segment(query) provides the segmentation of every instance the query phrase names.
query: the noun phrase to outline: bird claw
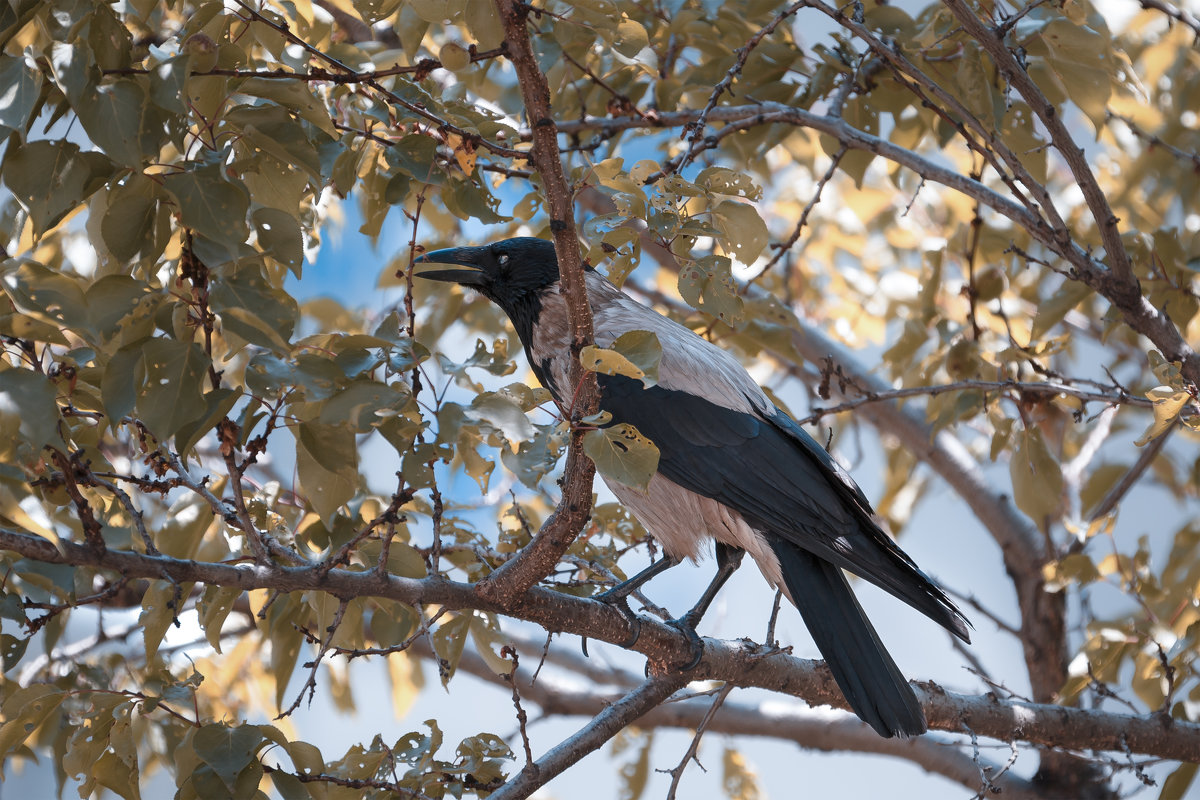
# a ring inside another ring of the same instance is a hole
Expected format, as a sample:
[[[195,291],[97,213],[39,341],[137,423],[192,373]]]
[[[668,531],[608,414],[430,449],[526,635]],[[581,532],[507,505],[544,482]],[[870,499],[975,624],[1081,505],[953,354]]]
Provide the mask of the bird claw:
[[[693,655],[690,660],[678,668],[680,672],[689,672],[699,666],[704,654],[704,646],[701,638],[695,629],[695,622],[690,619],[690,613],[667,623],[686,636],[693,648]]]
[[[640,637],[641,627],[641,620],[629,607],[627,599],[627,593],[610,590],[592,597],[591,599],[614,608],[624,616],[630,627],[631,632],[628,638],[617,645],[623,649],[628,649],[634,646]],[[587,647],[587,636],[582,639],[582,651],[585,656],[589,655]]]

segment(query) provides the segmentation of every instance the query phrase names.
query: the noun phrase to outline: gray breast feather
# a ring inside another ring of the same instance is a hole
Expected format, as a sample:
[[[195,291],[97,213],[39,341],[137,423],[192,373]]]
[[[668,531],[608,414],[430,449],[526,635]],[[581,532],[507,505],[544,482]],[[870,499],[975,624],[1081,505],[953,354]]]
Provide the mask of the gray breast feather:
[[[681,391],[703,398],[717,405],[748,413],[768,413],[775,408],[762,390],[734,356],[697,335],[690,330],[634,300],[597,274],[588,274],[589,297],[593,311],[596,344],[607,348],[620,336],[628,331],[643,330],[654,332],[663,350],[658,382],[663,388]]]

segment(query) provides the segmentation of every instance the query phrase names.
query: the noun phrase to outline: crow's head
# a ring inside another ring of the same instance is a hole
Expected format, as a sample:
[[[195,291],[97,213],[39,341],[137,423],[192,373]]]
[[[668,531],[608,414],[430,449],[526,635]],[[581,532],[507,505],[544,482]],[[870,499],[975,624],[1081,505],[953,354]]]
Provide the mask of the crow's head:
[[[559,272],[554,246],[550,241],[532,237],[519,237],[477,247],[448,248],[431,252],[416,260],[421,264],[455,265],[454,268],[424,270],[417,275],[423,278],[456,283],[476,290],[501,307],[513,319],[531,305],[539,305],[537,299],[541,292],[559,280]]]

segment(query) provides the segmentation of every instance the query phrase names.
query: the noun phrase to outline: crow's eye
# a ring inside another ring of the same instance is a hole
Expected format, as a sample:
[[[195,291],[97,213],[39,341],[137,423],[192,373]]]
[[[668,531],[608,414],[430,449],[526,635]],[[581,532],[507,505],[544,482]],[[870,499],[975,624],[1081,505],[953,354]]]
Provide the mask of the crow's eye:
[[[503,266],[507,264],[509,260],[509,256],[505,253],[501,253],[497,255],[497,261],[499,265]]]

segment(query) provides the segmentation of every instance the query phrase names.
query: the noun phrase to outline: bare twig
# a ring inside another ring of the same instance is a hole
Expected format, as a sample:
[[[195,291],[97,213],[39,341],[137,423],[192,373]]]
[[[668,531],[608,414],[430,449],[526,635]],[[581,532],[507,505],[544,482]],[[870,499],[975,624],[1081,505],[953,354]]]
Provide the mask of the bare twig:
[[[510,645],[505,645],[501,650],[500,657],[511,657],[513,664],[511,672],[501,676],[511,687],[513,702],[517,717],[519,731],[522,741],[526,762],[526,768],[534,768],[534,761],[527,727],[528,717],[522,705],[516,679],[516,675],[519,664],[519,658],[516,648]]]
[[[493,800],[517,800],[527,797],[550,780],[601,746],[624,728],[655,707],[687,682],[687,678],[676,673],[649,678],[640,686],[603,710],[575,734],[553,748],[533,764],[527,766],[498,790],[489,796]]]
[[[316,679],[318,671],[325,657],[332,645],[332,641],[344,618],[349,602],[345,599],[340,599],[338,607],[331,623],[325,630],[316,657],[304,665],[310,669],[304,684],[300,689],[293,703],[279,714],[277,719],[288,717],[297,709],[307,693],[310,703],[316,692]]]
[[[1186,9],[1177,7],[1163,0],[1136,0],[1145,9],[1151,9],[1159,11],[1169,17],[1189,27],[1197,37],[1200,37],[1200,20]]]
[[[799,421],[805,424],[815,422],[824,417],[849,411],[870,404],[920,396],[936,396],[947,392],[968,391],[982,391],[1011,392],[1018,397],[1051,397],[1062,395],[1073,397],[1086,401],[1104,403],[1111,407],[1125,405],[1149,409],[1153,404],[1150,400],[1125,393],[1119,389],[1113,393],[1080,388],[1069,383],[1048,381],[1044,382],[1011,380],[995,381],[970,379],[935,385],[873,390],[859,397],[831,406],[812,409],[810,415]]]
[[[668,800],[675,800],[679,784],[688,763],[695,759],[699,765],[697,754],[700,741],[704,733],[708,728],[714,716],[733,690],[734,686],[727,683],[716,693],[705,715],[701,720],[684,755],[678,764],[667,772],[671,777],[671,782],[666,796]]]
[[[1144,446],[1141,450],[1136,461],[1129,469],[1106,494],[1089,516],[1089,521],[1095,521],[1105,516],[1112,511],[1138,480],[1159,454],[1177,425],[1173,425]]]
[[[727,91],[732,94],[732,84],[744,67],[752,51],[784,21],[802,7],[804,3],[796,2],[783,9],[766,25],[749,38],[743,46],[734,51],[735,61],[726,74],[714,87],[709,99],[695,123],[691,125],[691,132],[688,138],[688,147],[674,170],[685,168],[697,155],[696,145],[704,137],[709,115],[716,106],[721,96]]]

